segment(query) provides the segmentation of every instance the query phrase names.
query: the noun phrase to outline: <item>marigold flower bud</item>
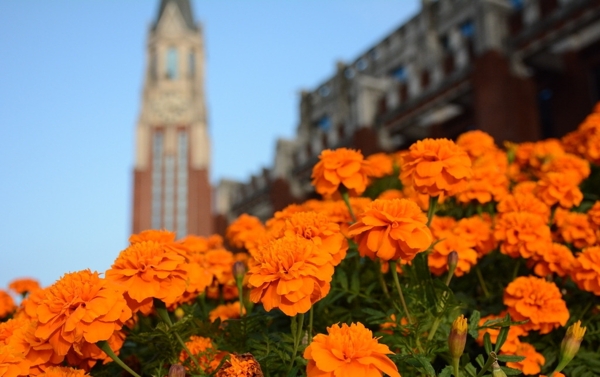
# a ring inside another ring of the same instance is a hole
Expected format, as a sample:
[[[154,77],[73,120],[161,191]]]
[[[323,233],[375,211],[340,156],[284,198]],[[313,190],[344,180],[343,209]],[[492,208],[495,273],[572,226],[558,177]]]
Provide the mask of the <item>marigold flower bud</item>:
[[[492,365],[492,377],[507,377],[506,373],[501,369],[497,361],[493,361],[495,362]]]
[[[455,250],[449,253],[447,258],[448,262],[448,267],[449,275],[453,275],[458,263],[458,254]]]
[[[463,353],[465,348],[467,333],[467,319],[463,316],[465,315],[461,315],[453,322],[451,331],[448,339],[448,343],[451,357],[454,359],[459,359]]]
[[[173,364],[170,368],[169,370],[168,377],[185,377],[186,372],[185,367],[179,364]]]
[[[246,268],[245,264],[241,261],[236,261],[233,265],[232,269],[234,277],[235,277],[236,281],[239,280],[243,279],[245,274],[246,274]]]
[[[565,336],[561,344],[560,357],[559,367],[564,368],[574,357],[578,351],[582,340],[586,330],[586,327],[581,327],[581,321],[578,321],[572,325],[568,328]]]
[[[178,307],[174,312],[175,317],[179,320],[183,318],[185,314],[184,310],[180,307]]]

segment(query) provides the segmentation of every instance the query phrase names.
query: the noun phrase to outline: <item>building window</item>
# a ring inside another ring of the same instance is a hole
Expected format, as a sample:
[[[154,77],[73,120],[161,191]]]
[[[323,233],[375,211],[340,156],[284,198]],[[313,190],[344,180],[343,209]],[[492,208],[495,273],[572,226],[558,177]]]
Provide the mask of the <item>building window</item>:
[[[153,80],[156,80],[158,76],[156,50],[152,47],[150,54],[150,65],[149,69],[150,71],[150,75]]]
[[[177,79],[178,73],[178,55],[177,51],[175,47],[170,47],[167,52],[167,69],[166,74],[167,78],[172,80]]]
[[[397,81],[402,82],[406,82],[408,77],[407,76],[407,72],[405,67],[403,66],[399,66],[392,71],[391,74]]]
[[[177,169],[177,237],[180,238],[187,236],[187,219],[188,173],[188,141],[186,132],[183,131],[178,134],[178,146]]]
[[[543,89],[538,92],[538,106],[542,131],[542,136],[545,138],[555,137],[554,130],[554,124],[552,114],[552,103],[553,91],[549,89]]]
[[[195,54],[193,50],[189,52],[188,59],[188,69],[189,78],[194,78],[195,76]]]
[[[322,130],[326,132],[330,130],[332,125],[330,117],[326,115],[323,115],[316,123],[317,127]]]
[[[358,60],[356,64],[356,68],[360,71],[364,71],[368,66],[368,63],[366,59],[362,58]]]
[[[323,97],[327,97],[331,93],[331,89],[330,89],[329,85],[322,85],[318,90],[319,95]]]
[[[344,74],[347,79],[351,79],[355,76],[355,72],[354,69],[349,67],[344,70]]]
[[[156,132],[153,136],[152,172],[152,193],[151,216],[151,226],[155,229],[160,229],[162,226],[162,181],[163,177],[162,173],[163,169],[162,165],[163,153],[163,134],[160,132]]]
[[[511,0],[510,3],[513,9],[516,10],[521,10],[523,7],[523,0]]]
[[[174,231],[174,212],[175,182],[175,161],[173,155],[166,155],[164,161],[165,159],[165,171],[164,175],[165,179],[164,202],[164,228],[170,231]]]
[[[474,37],[475,31],[475,27],[473,22],[469,20],[469,21],[464,22],[460,25],[460,29],[463,36],[470,39]]]

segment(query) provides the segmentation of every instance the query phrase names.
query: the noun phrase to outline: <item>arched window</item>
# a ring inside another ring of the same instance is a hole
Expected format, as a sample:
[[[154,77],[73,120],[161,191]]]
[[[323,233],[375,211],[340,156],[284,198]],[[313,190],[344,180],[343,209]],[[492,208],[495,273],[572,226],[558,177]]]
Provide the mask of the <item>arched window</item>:
[[[170,47],[167,52],[167,68],[166,75],[168,79],[177,79],[178,75],[178,56],[177,51],[175,47]]]
[[[189,78],[194,78],[195,76],[195,57],[194,50],[192,50],[189,52],[188,59],[188,72]]]

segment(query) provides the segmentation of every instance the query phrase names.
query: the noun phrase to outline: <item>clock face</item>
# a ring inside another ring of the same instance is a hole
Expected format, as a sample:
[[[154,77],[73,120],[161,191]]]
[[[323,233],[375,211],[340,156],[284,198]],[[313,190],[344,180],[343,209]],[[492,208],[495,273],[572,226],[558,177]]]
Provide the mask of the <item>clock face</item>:
[[[179,94],[174,92],[165,92],[156,97],[151,103],[151,110],[155,119],[169,124],[181,121],[189,107],[188,101],[186,100]]]

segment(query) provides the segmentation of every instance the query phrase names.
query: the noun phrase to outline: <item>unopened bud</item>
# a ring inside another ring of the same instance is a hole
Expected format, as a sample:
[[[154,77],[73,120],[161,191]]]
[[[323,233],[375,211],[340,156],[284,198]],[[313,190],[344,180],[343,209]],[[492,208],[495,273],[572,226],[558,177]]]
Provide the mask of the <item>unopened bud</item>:
[[[468,326],[467,325],[467,319],[463,316],[465,315],[461,315],[453,322],[451,331],[448,340],[450,354],[453,359],[459,359],[463,353],[465,348],[467,333]]]
[[[507,377],[506,373],[501,369],[497,361],[493,361],[495,362],[492,365],[492,377]]]
[[[452,251],[448,256],[447,262],[448,264],[449,275],[452,276],[454,275],[454,272],[457,266],[458,260],[458,254],[456,251]]]
[[[181,307],[177,307],[179,308],[175,309],[174,314],[177,319],[180,320],[184,317],[185,313],[183,309]]]
[[[565,336],[561,344],[559,367],[561,367],[559,370],[557,367],[557,371],[561,370],[572,360],[579,350],[582,340],[586,330],[586,327],[582,327],[580,321],[578,321],[572,325],[568,328]]]
[[[186,372],[185,367],[179,364],[173,364],[170,368],[169,370],[168,377],[185,377]]]
[[[236,280],[237,281],[241,281],[246,273],[246,268],[245,264],[241,261],[236,261],[233,265],[232,269],[233,275]]]

